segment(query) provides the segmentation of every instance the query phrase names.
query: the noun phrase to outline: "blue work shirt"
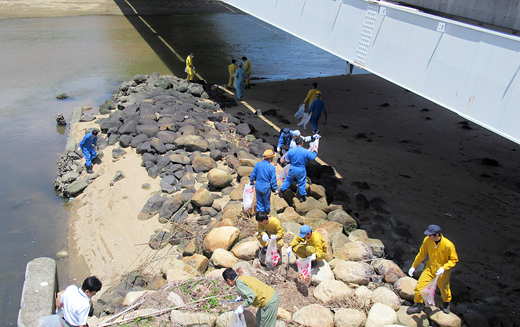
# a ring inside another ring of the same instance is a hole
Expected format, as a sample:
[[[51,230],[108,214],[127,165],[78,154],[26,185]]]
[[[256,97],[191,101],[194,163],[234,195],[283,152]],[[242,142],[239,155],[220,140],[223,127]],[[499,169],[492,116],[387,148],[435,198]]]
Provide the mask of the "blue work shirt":
[[[301,146],[297,146],[289,150],[286,155],[286,161],[290,163],[289,172],[294,171],[305,171],[306,167],[306,164],[309,159],[314,160],[317,156],[317,152],[312,152],[306,149]]]
[[[91,145],[97,146],[97,136],[94,136],[91,131],[90,133],[86,134],[82,140],[79,145],[82,148],[90,148],[93,146]]]
[[[283,132],[281,133],[277,147],[281,148],[284,144],[288,146],[290,146],[290,144],[294,137],[293,133],[295,132],[292,129],[287,137]]]
[[[255,164],[254,168],[250,176],[250,181],[256,181],[256,190],[267,191],[268,189],[277,190],[276,173],[276,169],[269,161],[265,160]]]
[[[311,115],[310,121],[311,120],[315,120],[315,121],[319,120],[322,110],[325,115],[327,115],[324,103],[321,99],[317,98],[318,99],[314,100],[308,110],[308,111]]]

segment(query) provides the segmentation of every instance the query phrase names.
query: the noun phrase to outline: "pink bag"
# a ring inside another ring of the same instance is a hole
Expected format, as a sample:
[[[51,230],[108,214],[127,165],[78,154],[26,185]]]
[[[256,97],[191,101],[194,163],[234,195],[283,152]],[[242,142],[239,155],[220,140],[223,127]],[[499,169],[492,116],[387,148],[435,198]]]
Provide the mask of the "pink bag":
[[[244,212],[247,212],[252,206],[253,201],[254,197],[254,185],[250,185],[249,183],[244,186],[243,195],[243,202]]]
[[[290,166],[291,165],[286,165],[280,172],[277,177],[283,183],[285,179],[287,176]]]
[[[435,294],[437,287],[437,283],[439,276],[435,278],[426,285],[421,291],[421,295],[426,305],[429,306],[435,305]]]
[[[296,263],[297,263],[298,271],[301,281],[308,287],[310,285],[312,276],[311,273],[311,263],[312,261],[310,257],[309,257],[302,259],[298,259]]]
[[[267,248],[266,257],[265,261],[268,268],[274,268],[278,263],[280,259],[280,256],[277,247],[277,240],[275,239],[270,239]]]
[[[319,143],[319,138],[316,138],[314,141],[309,144],[309,151],[318,153]]]

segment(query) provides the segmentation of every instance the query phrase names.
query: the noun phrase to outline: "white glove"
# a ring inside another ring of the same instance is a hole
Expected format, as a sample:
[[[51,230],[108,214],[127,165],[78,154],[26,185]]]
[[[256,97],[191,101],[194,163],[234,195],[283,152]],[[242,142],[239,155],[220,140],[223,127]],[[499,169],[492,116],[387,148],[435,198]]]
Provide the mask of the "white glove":
[[[304,139],[305,142],[311,142],[312,139],[311,136],[305,136]]]
[[[237,315],[239,315],[243,313],[243,310],[244,312],[243,306],[239,306],[238,308],[234,310],[234,313]]]
[[[243,298],[240,296],[239,296],[233,301],[238,302],[243,301]]]
[[[411,267],[408,272],[409,276],[412,277],[413,277],[414,271],[415,273],[415,268],[413,267]]]
[[[312,137],[315,139],[320,139],[321,137],[321,135],[317,134],[316,134]]]
[[[313,253],[310,257],[312,262],[313,261],[317,259],[315,258],[317,258],[315,253]]]
[[[443,267],[441,267],[437,270],[436,275],[438,276],[442,275],[445,271]]]
[[[281,149],[280,147],[277,147],[277,151],[278,153],[282,150]]]
[[[286,251],[288,256],[290,256],[290,255],[292,252],[292,247],[288,247]]]
[[[79,145],[78,148],[77,148],[79,152],[82,152],[82,149]]]
[[[267,234],[268,233],[263,233],[262,236],[262,241],[267,243],[268,241],[269,243],[269,238]]]
[[[271,235],[270,238],[272,240],[276,240],[277,239],[277,235]]]

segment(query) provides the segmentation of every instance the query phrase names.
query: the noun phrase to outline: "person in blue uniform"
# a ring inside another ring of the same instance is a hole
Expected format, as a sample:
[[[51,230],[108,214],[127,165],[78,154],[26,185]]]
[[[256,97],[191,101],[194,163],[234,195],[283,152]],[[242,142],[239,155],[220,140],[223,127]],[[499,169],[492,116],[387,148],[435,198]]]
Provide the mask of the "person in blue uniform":
[[[235,79],[235,86],[237,98],[238,100],[242,100],[243,95],[243,91],[245,87],[246,73],[243,67],[243,63],[240,63],[239,66],[234,75]]]
[[[295,180],[298,184],[298,199],[302,202],[306,200],[306,165],[308,160],[314,160],[317,156],[317,152],[312,152],[307,149],[303,148],[304,140],[299,136],[296,140],[296,147],[290,149],[286,155],[285,161],[291,164],[286,178],[280,188],[280,195],[283,196],[283,194]]]
[[[276,173],[276,169],[271,163],[274,157],[274,152],[269,149],[263,153],[264,160],[256,164],[250,176],[250,181],[251,185],[254,185],[256,180],[256,199],[257,197],[256,211],[270,213],[270,199],[271,191],[277,191]]]
[[[311,116],[310,120],[313,130],[313,134],[319,134],[318,124],[318,120],[319,121],[322,111],[325,116],[325,120],[327,116],[327,114],[326,109],[324,103],[321,99],[321,92],[317,90],[316,95],[316,100],[314,100],[308,110],[308,113],[312,115]]]
[[[298,130],[290,130],[289,128],[285,128],[280,135],[280,136],[277,147],[277,151],[279,154],[283,145],[287,145],[290,148],[294,147],[294,141],[297,137],[301,135],[301,132]],[[290,144],[293,143],[293,145]]]
[[[95,149],[97,145],[97,139],[98,131],[94,130],[91,132],[86,134],[80,143],[79,146],[84,156],[86,161],[86,165],[87,173],[89,174],[93,173],[92,166],[92,162],[97,156]]]

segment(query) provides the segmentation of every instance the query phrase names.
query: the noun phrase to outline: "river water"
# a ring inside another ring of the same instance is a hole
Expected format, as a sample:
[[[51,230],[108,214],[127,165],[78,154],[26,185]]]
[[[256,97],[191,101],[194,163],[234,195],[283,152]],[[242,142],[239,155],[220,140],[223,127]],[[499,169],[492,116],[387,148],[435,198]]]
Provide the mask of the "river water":
[[[0,316],[7,325],[15,325],[19,306],[25,266],[28,261],[41,256],[54,257],[59,250],[67,250],[68,203],[55,195],[52,183],[56,176],[56,163],[65,146],[67,129],[56,127],[55,113],[63,113],[68,121],[72,109],[79,106],[97,107],[117,90],[119,83],[141,73],[148,74],[155,72],[185,76],[183,59],[190,52],[194,52],[197,71],[209,82],[227,83],[227,67],[231,57],[239,58],[246,54],[253,63],[253,76],[266,80],[280,80],[345,74],[346,65],[344,61],[249,16],[229,13],[199,15],[143,17],[154,33],[134,17],[114,16],[95,16],[50,18],[0,19],[0,45],[2,52],[0,63],[0,160],[0,248]],[[59,259],[58,268],[61,288],[72,282],[79,283],[73,276],[69,276],[66,259]],[[64,92],[70,96],[65,100],[56,100],[56,95]]]

